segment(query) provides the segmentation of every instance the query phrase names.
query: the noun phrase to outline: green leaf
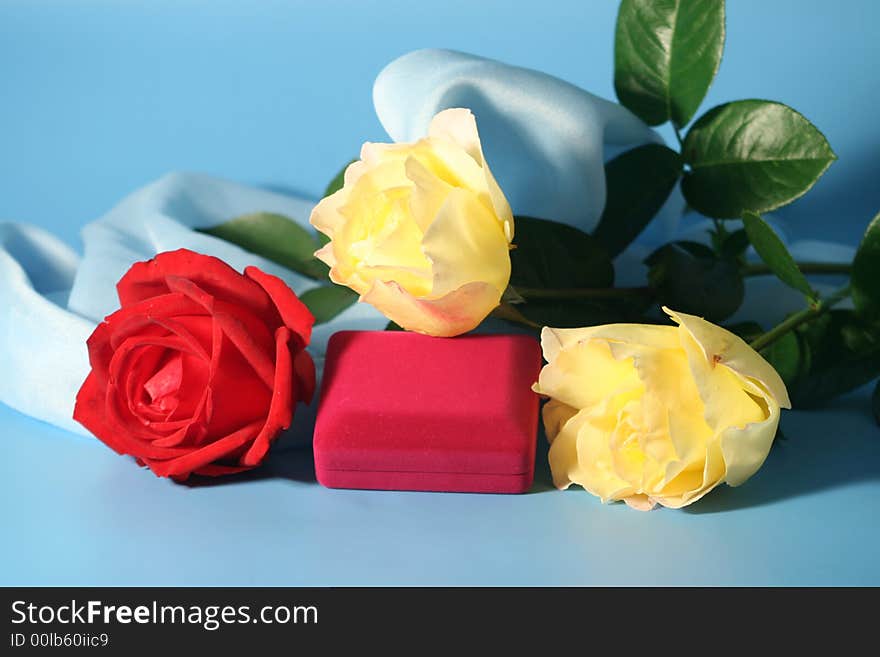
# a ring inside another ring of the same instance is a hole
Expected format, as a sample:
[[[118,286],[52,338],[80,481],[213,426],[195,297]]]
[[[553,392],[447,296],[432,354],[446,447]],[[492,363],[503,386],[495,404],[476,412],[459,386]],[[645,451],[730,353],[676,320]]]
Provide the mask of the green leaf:
[[[780,103],[761,100],[741,100],[715,107],[700,118],[689,130],[683,142],[683,154],[690,169],[683,177],[682,190],[689,205],[704,215],[719,218],[738,218],[746,211],[764,213],[790,203],[808,191],[837,157],[822,133],[798,112]]]
[[[866,317],[876,320],[880,319],[880,212],[870,223],[857,250],[853,264],[851,276],[852,299],[857,312]]]
[[[309,289],[298,297],[307,306],[315,317],[316,324],[322,324],[331,320],[357,301],[359,295],[349,288],[339,285],[331,284]]]
[[[238,217],[214,227],[199,229],[199,231],[219,238],[237,245],[249,251],[306,276],[317,279],[326,279],[328,270],[326,265],[314,257],[314,252],[320,247],[316,235],[289,218],[282,215],[270,213],[255,213]]]
[[[489,317],[502,320],[507,321],[520,326],[526,326],[540,333],[542,325],[524,316],[519,309],[520,305],[516,305],[509,302],[502,301],[491,313]]]
[[[344,177],[346,169],[353,163],[357,161],[357,159],[351,159],[346,165],[342,167],[334,177],[328,184],[324,192],[324,197],[330,196],[344,186]]]
[[[601,300],[567,299],[569,300],[529,300],[529,302],[511,307],[531,321],[542,326],[551,326],[557,328],[576,328],[621,322],[638,323],[643,322],[643,314],[650,302],[646,300],[611,299]]]
[[[812,300],[817,298],[817,294],[809,284],[806,278],[784,244],[774,231],[758,214],[751,212],[744,212],[743,219],[745,230],[751,243],[762,260],[781,281],[790,287],[801,292]]]
[[[663,205],[681,174],[683,162],[679,154],[665,146],[658,144],[647,144],[625,152],[605,164],[606,186],[607,193],[605,208],[599,223],[593,235],[603,245],[610,256],[614,257],[625,249],[643,230]]]
[[[510,322],[520,327],[525,326],[539,333],[544,326],[551,326],[557,328],[573,328],[617,322],[645,322],[643,315],[646,307],[626,298],[600,301],[577,300],[551,301],[545,300],[523,304],[502,303],[492,311],[490,317]]]
[[[615,89],[620,102],[650,125],[659,125],[671,119],[679,128],[689,122],[705,96],[720,65],[725,39],[725,9],[723,0],[622,0],[618,14],[615,39]]]
[[[737,263],[720,258],[707,246],[695,242],[679,241],[664,245],[651,254],[645,261],[649,268],[648,276],[650,284],[656,290],[659,301],[675,310],[704,317],[713,322],[722,321],[734,313],[742,303],[744,295],[744,285]]]
[[[744,229],[741,228],[730,232],[723,222],[715,222],[715,226],[708,231],[711,239],[711,244],[716,254],[720,257],[742,262],[743,258],[743,254],[749,246],[749,240]]]
[[[802,374],[804,365],[804,357],[800,340],[795,332],[788,332],[761,351],[761,355],[773,366],[782,378],[786,385],[790,385]]]
[[[878,380],[873,393],[872,398],[872,408],[875,419],[879,425],[880,423],[880,380]]]
[[[384,329],[386,331],[403,331],[403,328],[393,321],[389,321],[386,325]]]
[[[522,216],[516,216],[515,221],[515,248],[510,252],[512,269],[511,283],[514,287],[541,288],[604,288],[613,285],[614,272],[610,258],[597,239],[571,226],[553,221]]]
[[[788,388],[795,408],[806,408],[818,405],[868,383],[880,375],[880,336],[876,326],[865,321],[850,310],[833,310],[798,329],[802,349],[808,362],[801,376]]]
[[[809,370],[809,352],[805,347],[801,338],[796,332],[792,331],[785,334],[765,348],[760,353],[777,371],[788,388]],[[754,321],[747,321],[724,327],[748,342],[752,341],[764,333],[764,329]]]
[[[535,289],[608,288],[613,284],[614,272],[610,257],[595,238],[573,227],[552,221],[520,216],[515,218],[515,248],[510,252],[512,269],[510,284],[515,289]],[[530,299],[524,294],[527,302],[516,306],[516,310],[531,321],[540,324],[560,327],[581,326],[609,321],[613,313],[607,310],[608,304],[587,301],[566,299],[562,300]]]

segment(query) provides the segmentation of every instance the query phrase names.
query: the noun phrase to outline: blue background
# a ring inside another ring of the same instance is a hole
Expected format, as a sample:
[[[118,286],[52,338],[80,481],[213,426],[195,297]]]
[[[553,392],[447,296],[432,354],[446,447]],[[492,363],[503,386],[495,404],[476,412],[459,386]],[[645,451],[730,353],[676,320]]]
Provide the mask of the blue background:
[[[603,506],[583,491],[553,492],[543,458],[533,494],[509,496],[329,491],[315,484],[308,453],[280,445],[263,471],[212,486],[186,487],[155,478],[96,442],[43,425],[0,405],[0,506],[3,522],[0,564],[1,584],[585,584],[589,583],[880,584],[880,532],[875,519],[880,493],[880,431],[868,414],[868,392],[862,389],[821,412],[789,412],[783,418],[787,441],[773,451],[764,469],[741,489],[723,488],[688,510],[635,513],[621,505]],[[371,104],[371,81],[386,62],[412,49],[431,46],[460,49],[549,72],[612,99],[612,51],[616,2],[400,1],[255,2],[155,0],[141,2],[4,0],[0,4],[0,219],[37,222],[77,247],[79,229],[134,189],[171,170],[195,170],[317,197],[330,177],[357,152],[361,141],[385,139]],[[840,159],[809,195],[782,212],[799,236],[855,242],[880,205],[879,42],[880,3],[865,1],[737,0],[729,4],[726,56],[704,107],[747,96],[782,100],[801,111],[825,132]]]

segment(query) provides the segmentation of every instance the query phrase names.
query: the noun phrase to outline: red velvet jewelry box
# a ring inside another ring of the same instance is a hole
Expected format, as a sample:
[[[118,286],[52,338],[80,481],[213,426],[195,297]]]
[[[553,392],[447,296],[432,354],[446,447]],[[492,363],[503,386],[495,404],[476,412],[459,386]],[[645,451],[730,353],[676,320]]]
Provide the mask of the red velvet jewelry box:
[[[314,438],[315,474],[322,485],[333,488],[500,493],[521,493],[528,490],[533,482],[539,399],[531,389],[542,365],[539,343],[526,335],[475,335],[452,338],[434,338],[407,332],[342,331],[332,335],[328,345]]]

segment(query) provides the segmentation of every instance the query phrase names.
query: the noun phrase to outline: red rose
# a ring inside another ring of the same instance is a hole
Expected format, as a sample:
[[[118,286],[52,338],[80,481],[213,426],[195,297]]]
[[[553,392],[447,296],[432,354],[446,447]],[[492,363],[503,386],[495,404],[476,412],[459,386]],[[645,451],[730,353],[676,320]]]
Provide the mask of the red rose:
[[[297,400],[310,401],[315,385],[314,364],[305,350],[315,318],[284,282],[251,266],[241,275],[221,260],[186,250],[158,254],[153,260],[134,264],[116,286],[122,307],[99,324],[87,342],[92,369],[77,396],[74,418],[119,454],[130,454],[158,475],[184,479],[190,474],[221,475],[248,469],[260,464],[278,433],[290,425]]]

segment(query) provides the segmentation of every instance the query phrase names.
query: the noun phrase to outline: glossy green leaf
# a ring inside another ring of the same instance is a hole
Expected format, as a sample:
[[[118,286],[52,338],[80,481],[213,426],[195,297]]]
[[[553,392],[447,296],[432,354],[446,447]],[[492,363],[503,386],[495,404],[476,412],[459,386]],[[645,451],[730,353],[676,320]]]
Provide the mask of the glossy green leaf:
[[[711,245],[716,254],[720,257],[738,261],[742,261],[744,253],[749,246],[749,240],[744,229],[742,228],[730,231],[724,222],[716,222],[714,227],[708,230],[711,240]]]
[[[744,227],[749,240],[762,260],[777,277],[788,286],[803,293],[810,299],[815,299],[817,295],[811,286],[784,244],[771,227],[757,213],[747,212],[743,214]]]
[[[679,241],[662,246],[649,256],[645,262],[649,268],[648,278],[651,285],[656,291],[659,302],[676,310],[702,316],[713,322],[722,321],[734,313],[742,303],[744,295],[744,284],[737,264],[727,259],[719,258],[710,247],[695,242]]]
[[[326,323],[341,313],[358,300],[358,294],[349,288],[340,285],[330,284],[308,290],[299,296],[300,300],[307,306],[315,317],[316,324]]]
[[[683,155],[690,169],[683,177],[682,190],[689,205],[704,215],[719,218],[737,218],[747,211],[763,213],[788,204],[808,191],[837,157],[822,133],[798,112],[780,103],[760,100],[744,100],[721,105],[704,114],[688,131],[683,144]]]
[[[615,299],[593,300],[574,299],[562,300],[531,300],[524,304],[512,307],[531,321],[541,326],[551,326],[557,328],[575,328],[613,323],[640,323],[644,321],[643,315],[650,304],[650,299]]]
[[[642,231],[658,212],[668,197],[682,172],[682,160],[679,154],[661,144],[647,144],[625,152],[608,162],[605,167],[607,196],[605,207],[599,223],[593,235],[603,245],[610,256],[614,257],[624,250]]]
[[[251,252],[299,273],[317,279],[327,279],[328,267],[312,255],[320,246],[316,233],[308,230],[289,218],[282,215],[270,213],[255,213],[235,218],[225,223],[213,227],[200,229],[200,232],[206,233],[237,245]]]
[[[858,249],[853,264],[851,278],[852,299],[856,309],[861,315],[876,320],[880,320],[880,213],[870,223]]]
[[[725,9],[723,0],[622,0],[618,14],[615,39],[615,89],[620,102],[650,125],[658,125],[671,119],[680,128],[690,120],[705,96],[719,67],[725,40]]]
[[[850,310],[833,310],[800,328],[797,332],[801,340],[801,349],[808,352],[808,366],[801,369],[803,373],[788,389],[795,408],[807,408],[824,403],[835,397],[865,385],[880,375],[880,335],[876,326],[864,320]]]
[[[515,248],[510,252],[512,268],[510,284],[516,291],[554,289],[552,290],[608,288],[613,285],[614,273],[610,257],[595,238],[573,227],[552,221],[519,216],[515,218]],[[605,303],[572,299],[534,299],[523,293],[526,303],[516,304],[515,309],[528,319],[538,324],[562,327],[587,325],[612,321],[614,314]]]
[[[517,305],[503,301],[490,313],[489,317],[492,318],[507,321],[519,326],[526,326],[540,333],[542,325],[524,316],[519,309],[520,305]]]
[[[553,221],[522,216],[516,216],[515,221],[515,247],[510,253],[512,269],[511,283],[514,287],[539,288],[603,288],[612,286],[614,276],[613,267],[608,254],[596,238],[571,226]]]
[[[795,332],[788,332],[761,351],[761,355],[774,367],[787,385],[791,385],[802,373],[804,365],[804,357],[800,340]]]

